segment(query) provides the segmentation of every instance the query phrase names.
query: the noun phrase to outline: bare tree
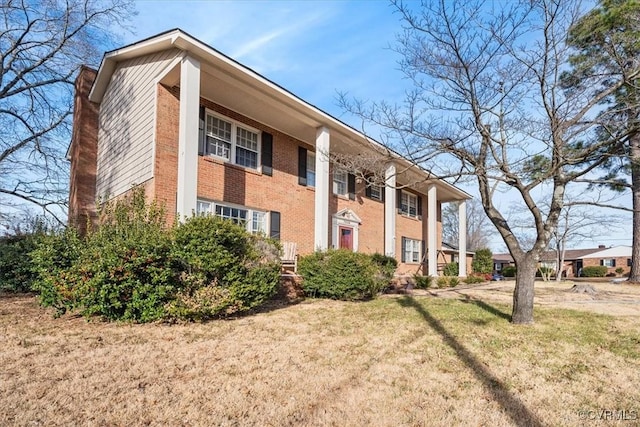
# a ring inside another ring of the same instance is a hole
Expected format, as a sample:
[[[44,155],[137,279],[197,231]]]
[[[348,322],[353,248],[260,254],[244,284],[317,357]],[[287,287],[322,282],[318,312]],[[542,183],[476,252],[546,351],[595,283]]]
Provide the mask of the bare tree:
[[[466,202],[467,230],[467,246],[469,250],[474,251],[478,249],[489,247],[491,237],[496,231],[486,215],[480,201],[476,199],[471,199]],[[449,203],[442,211],[442,227],[443,241],[452,243],[458,241],[460,230],[459,231],[458,203]]]
[[[443,178],[470,174],[477,181],[483,208],[503,239],[517,266],[512,315],[512,323],[532,323],[535,273],[541,254],[546,250],[561,213],[568,184],[588,174],[600,165],[614,147],[589,138],[599,103],[616,89],[615,85],[593,97],[583,91],[563,91],[559,76],[567,66],[568,48],[565,42],[568,30],[582,13],[579,2],[564,0],[532,0],[497,3],[493,2],[446,0],[425,2],[420,6],[395,0],[394,4],[405,24],[405,30],[399,37],[397,50],[402,56],[401,67],[414,86],[401,106],[383,102],[366,104],[340,97],[343,108],[385,128],[389,132],[383,141]],[[535,241],[531,248],[524,248],[500,208],[502,190],[519,197],[528,214],[527,220],[535,228]],[[550,202],[547,210],[539,206],[537,200],[545,196]],[[589,77],[593,85],[600,83],[595,75]]]
[[[70,119],[73,107],[73,82],[81,64],[97,65],[105,48],[113,41],[112,25],[125,23],[133,12],[130,0],[106,0],[102,1],[84,0],[7,0],[0,5],[0,18],[3,24],[0,28],[0,204],[5,214],[25,205],[37,206],[60,223],[64,223],[64,208],[68,194],[68,166],[65,160],[66,149],[70,140]]]
[[[566,251],[568,245],[577,245],[586,240],[603,236],[615,229],[621,218],[607,213],[577,205],[567,204],[561,214],[558,225],[551,238],[550,247],[555,253],[556,259],[556,281],[561,281],[562,277],[562,269],[564,264]]]

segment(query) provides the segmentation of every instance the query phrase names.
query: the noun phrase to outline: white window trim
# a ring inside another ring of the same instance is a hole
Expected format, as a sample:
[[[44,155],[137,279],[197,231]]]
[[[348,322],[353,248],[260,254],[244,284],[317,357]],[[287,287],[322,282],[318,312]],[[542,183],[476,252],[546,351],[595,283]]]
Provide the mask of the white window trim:
[[[401,214],[413,218],[418,218],[418,196],[412,193],[402,190],[401,195],[400,206]],[[411,209],[411,205],[410,201],[413,199],[414,200],[415,212],[415,216],[410,213]],[[407,204],[406,202],[407,209],[406,213],[402,208],[403,206],[403,199],[406,195],[407,199]]]
[[[262,233],[267,236],[270,228],[269,220],[270,218],[267,211],[257,209],[253,209],[245,206],[223,202],[220,202],[202,199],[197,199],[197,207],[200,207],[200,204],[209,204],[209,208],[205,212],[198,210],[197,214],[201,215],[205,214],[216,215],[216,206],[239,209],[247,211],[247,219],[245,225],[246,230],[251,233],[256,234]],[[264,215],[264,230],[260,230],[256,232],[252,231],[253,215],[256,212]]]
[[[405,264],[420,264],[422,257],[422,244],[421,240],[413,239],[405,237],[404,240],[405,245],[402,249],[404,256],[405,260]],[[413,254],[415,251],[415,244],[417,244],[418,261],[413,261],[413,259],[409,260],[407,256],[407,247],[409,244],[411,241],[412,248],[411,253]]]
[[[205,121],[204,125],[205,129],[204,154],[244,168],[256,170],[261,170],[261,145],[262,130],[261,131],[246,124],[225,116],[208,109],[205,109]],[[207,132],[207,116],[211,116],[224,121],[231,123],[231,138],[230,159],[207,152],[208,146],[206,139],[209,135]],[[249,166],[239,165],[236,162],[236,155],[238,127],[242,128],[249,131],[257,134],[257,160],[256,169]]]
[[[333,173],[333,178],[332,182],[333,186],[333,194],[341,196],[347,196],[349,191],[348,186],[348,172],[341,170],[335,170]],[[338,183],[344,183],[344,193],[337,192]],[[344,177],[344,180],[335,179],[338,177]]]

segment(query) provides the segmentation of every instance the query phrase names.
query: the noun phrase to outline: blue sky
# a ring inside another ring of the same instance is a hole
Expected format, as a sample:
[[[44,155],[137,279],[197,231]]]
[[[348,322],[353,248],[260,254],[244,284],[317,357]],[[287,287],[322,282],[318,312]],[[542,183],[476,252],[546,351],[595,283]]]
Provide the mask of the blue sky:
[[[133,42],[172,28],[178,27],[256,71],[332,115],[344,118],[336,102],[336,91],[345,91],[357,97],[369,98],[373,96],[387,99],[402,96],[402,76],[396,64],[398,56],[388,48],[401,28],[398,16],[386,1],[194,1],[170,2],[141,0],[137,2],[138,16],[134,18],[135,34],[126,36],[125,42]]]
[[[190,34],[254,70],[312,104],[358,129],[363,129],[359,120],[344,113],[337,105],[337,92],[344,92],[363,100],[401,101],[408,85],[397,65],[400,56],[389,48],[402,28],[399,16],[386,1],[377,0],[337,1],[318,0],[298,1],[164,1],[138,0],[137,5],[138,15],[132,18],[134,34],[122,34],[125,45],[174,28],[180,28]],[[584,241],[579,247],[593,247],[600,243],[610,245],[631,244],[630,220],[617,232],[610,233],[606,238],[600,237]],[[504,246],[497,234],[491,245],[494,251],[501,251]],[[476,195],[474,187],[462,187],[471,194]],[[509,203],[506,199],[501,207],[504,211]],[[370,132],[375,139],[378,135],[374,132]]]

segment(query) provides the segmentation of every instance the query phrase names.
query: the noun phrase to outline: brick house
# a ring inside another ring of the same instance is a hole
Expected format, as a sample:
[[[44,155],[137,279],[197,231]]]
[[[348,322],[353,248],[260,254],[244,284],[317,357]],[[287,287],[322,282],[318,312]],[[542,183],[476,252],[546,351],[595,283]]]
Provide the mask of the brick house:
[[[421,272],[437,276],[437,254],[442,250],[441,227],[441,203],[459,201],[462,221],[468,194],[424,170],[255,72],[180,30],[176,29],[106,53],[98,71],[83,68],[77,78],[73,135],[68,154],[71,164],[71,180],[69,222],[80,227],[95,214],[95,200],[121,196],[135,185],[143,185],[147,194],[164,204],[171,219],[207,212],[242,223],[252,232],[261,232],[283,241],[296,242],[299,255],[332,247],[393,256],[400,262],[399,273]],[[382,185],[372,185],[345,170],[330,159],[333,154],[344,156],[384,156]],[[458,243],[461,252],[466,254],[466,243],[464,235]],[[460,276],[466,276],[466,263],[461,263]]]
[[[630,272],[632,256],[632,250],[631,246],[616,246],[593,252],[581,257],[580,268],[588,266],[607,266],[607,274],[615,274],[616,269],[621,268],[624,270],[623,274],[626,274]]]
[[[583,267],[590,266],[607,266],[607,274],[615,273],[616,268],[623,268],[625,274],[630,271],[631,261],[631,246],[617,246],[608,248],[604,245],[600,245],[596,248],[574,249],[569,249],[565,250],[564,261],[562,268],[562,273],[564,277],[578,277]],[[494,267],[498,272],[507,266],[511,266],[515,265],[513,259],[510,254],[495,254],[493,257]],[[555,270],[557,261],[555,251],[547,251],[541,255],[539,266],[551,268]]]

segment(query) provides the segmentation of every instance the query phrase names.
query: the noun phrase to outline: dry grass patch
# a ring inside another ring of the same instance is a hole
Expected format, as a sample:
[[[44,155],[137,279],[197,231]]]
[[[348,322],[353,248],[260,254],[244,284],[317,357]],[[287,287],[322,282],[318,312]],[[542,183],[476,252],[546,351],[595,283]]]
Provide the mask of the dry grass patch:
[[[507,322],[508,306],[480,301],[430,298],[387,298],[364,303],[311,301],[234,320],[188,325],[131,325],[98,323],[68,316],[56,320],[37,306],[34,298],[0,296],[0,425],[430,425],[584,425],[578,410],[617,410],[640,411],[640,326],[636,318],[617,318],[573,311],[542,308],[536,310],[537,323],[529,327],[515,327]]]

